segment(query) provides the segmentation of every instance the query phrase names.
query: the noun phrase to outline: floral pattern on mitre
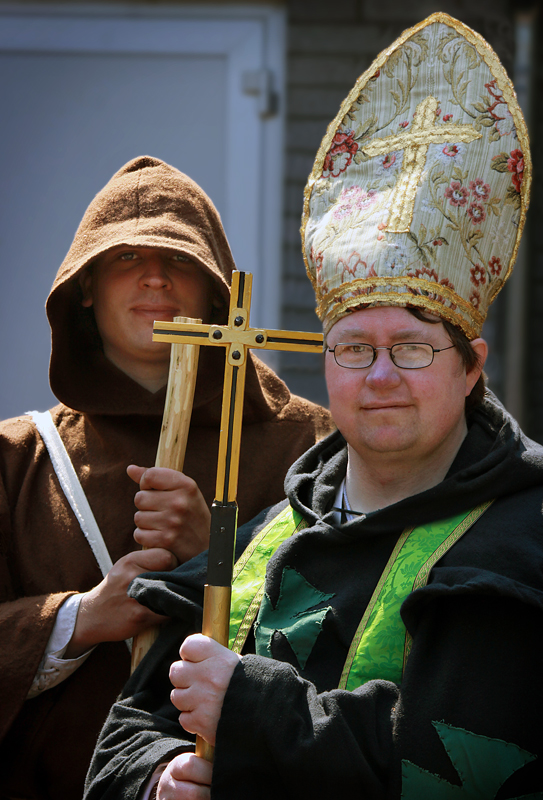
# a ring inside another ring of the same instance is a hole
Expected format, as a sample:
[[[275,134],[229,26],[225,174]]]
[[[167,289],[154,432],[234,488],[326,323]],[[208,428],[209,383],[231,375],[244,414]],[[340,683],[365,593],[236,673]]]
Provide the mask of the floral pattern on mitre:
[[[505,99],[501,90],[497,85],[496,78],[484,85],[488,95],[484,102],[476,109],[481,111],[494,122],[494,126],[500,137],[509,136],[514,133],[514,121],[512,115],[509,110]]]
[[[375,160],[374,170],[376,177],[381,178],[390,177],[396,174],[401,167],[402,163],[403,155],[402,151],[396,151],[377,158]]]
[[[323,168],[322,176],[326,178],[330,176],[337,177],[347,169],[358,149],[358,145],[354,140],[354,131],[349,130],[336,133],[330,149],[326,157]]]
[[[373,190],[367,191],[361,187],[355,185],[343,189],[335,205],[332,215],[335,220],[348,216],[350,217],[358,211],[367,211],[377,200],[377,193]]]
[[[466,151],[466,146],[461,143],[450,143],[446,144],[430,145],[428,156],[427,163],[432,164],[439,163],[447,169],[452,165],[460,166],[463,163]]]
[[[408,266],[409,260],[408,249],[401,243],[394,241],[387,244],[385,255],[383,261],[383,275],[399,275]]]
[[[512,271],[525,216],[531,179],[531,162],[525,125],[512,87],[495,54],[479,36],[445,14],[438,13],[406,33],[378,57],[354,87],[325,136],[306,189],[302,233],[306,265],[316,291],[319,317],[330,320],[356,307],[380,303],[425,307],[459,325],[471,337],[479,335],[488,307]]]

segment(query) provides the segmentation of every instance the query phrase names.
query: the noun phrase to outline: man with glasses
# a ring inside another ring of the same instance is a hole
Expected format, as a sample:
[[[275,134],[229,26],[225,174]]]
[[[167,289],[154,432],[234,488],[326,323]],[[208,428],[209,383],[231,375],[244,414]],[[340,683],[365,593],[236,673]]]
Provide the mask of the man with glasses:
[[[147,666],[130,683],[105,724],[89,777],[87,798],[156,796],[158,800],[311,798],[315,800],[350,797],[378,800],[542,798],[543,762],[538,678],[543,668],[543,448],[528,439],[485,386],[482,374],[488,347],[480,333],[487,309],[511,271],[528,201],[530,156],[524,123],[505,74],[492,50],[472,31],[444,14],[434,14],[387,49],[359,80],[325,136],[306,189],[302,235],[304,252],[326,338],[325,366],[330,408],[338,431],[310,449],[290,468],[285,484],[287,499],[238,530],[228,650],[200,633],[179,641],[199,624],[206,560],[199,556],[163,581],[136,579],[131,593],[156,611],[174,618]],[[472,106],[489,86],[500,96],[500,120],[509,119],[509,139],[503,140],[492,118],[480,125]],[[192,754],[189,734],[197,734],[216,748],[213,766]],[[510,175],[522,158],[525,172],[516,185]],[[169,705],[165,677],[168,661],[171,693]]]
[[[363,369],[371,367],[376,360],[379,350],[388,350],[392,361],[398,367],[404,369],[419,369],[430,366],[433,362],[434,354],[453,348],[454,345],[436,350],[432,345],[419,342],[409,343],[398,343],[389,347],[384,346],[378,347],[363,343],[341,343],[332,348],[328,348],[328,352],[332,352],[337,365],[352,369]]]

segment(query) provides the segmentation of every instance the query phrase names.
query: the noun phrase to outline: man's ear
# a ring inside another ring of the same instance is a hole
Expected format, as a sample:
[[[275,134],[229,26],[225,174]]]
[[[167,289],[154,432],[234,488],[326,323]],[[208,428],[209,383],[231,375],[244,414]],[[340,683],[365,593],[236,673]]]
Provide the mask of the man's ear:
[[[466,374],[466,396],[469,395],[477,382],[483,370],[488,354],[488,345],[486,341],[480,337],[471,341],[470,344],[477,356],[478,363]]]
[[[92,290],[92,271],[87,267],[81,271],[78,278],[82,293],[82,299],[81,303],[83,307],[91,307],[93,303]]]

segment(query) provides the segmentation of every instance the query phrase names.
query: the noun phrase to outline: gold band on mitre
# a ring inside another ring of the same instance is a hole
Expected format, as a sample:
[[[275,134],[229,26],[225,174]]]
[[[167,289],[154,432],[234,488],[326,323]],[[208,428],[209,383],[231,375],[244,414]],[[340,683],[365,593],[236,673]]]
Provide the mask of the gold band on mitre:
[[[404,33],[360,77],[326,132],[305,189],[301,236],[306,268],[316,293],[318,314],[326,333],[342,316],[364,306],[393,305],[424,308],[460,327],[471,340],[479,336],[490,305],[510,275],[515,261],[529,203],[532,166],[526,125],[512,85],[496,54],[482,37],[445,13],[436,13]]]

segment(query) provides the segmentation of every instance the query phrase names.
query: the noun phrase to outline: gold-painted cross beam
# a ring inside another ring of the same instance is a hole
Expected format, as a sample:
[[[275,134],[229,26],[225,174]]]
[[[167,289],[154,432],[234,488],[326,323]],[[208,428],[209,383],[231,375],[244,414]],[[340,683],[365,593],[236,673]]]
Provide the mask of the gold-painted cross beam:
[[[224,645],[228,646],[231,591],[237,521],[237,492],[247,352],[251,348],[320,353],[323,347],[322,334],[251,328],[249,324],[252,280],[252,274],[233,271],[231,296],[227,326],[168,322],[154,322],[153,340],[160,341],[225,347],[226,353],[215,500],[212,506],[207,578],[204,595],[202,632]],[[196,754],[211,761],[214,749],[197,736]]]
[[[468,143],[481,138],[482,134],[469,124],[446,123],[437,125],[436,113],[438,106],[438,100],[430,96],[417,105],[410,130],[382,138],[377,138],[362,147],[364,154],[371,158],[380,155],[386,155],[399,150],[404,151],[401,171],[391,200],[389,217],[385,230],[396,233],[408,232],[412,221],[417,188],[425,166],[428,149],[431,144],[457,143]]]

